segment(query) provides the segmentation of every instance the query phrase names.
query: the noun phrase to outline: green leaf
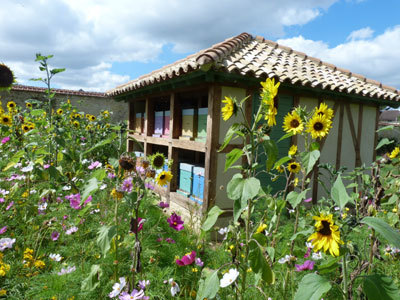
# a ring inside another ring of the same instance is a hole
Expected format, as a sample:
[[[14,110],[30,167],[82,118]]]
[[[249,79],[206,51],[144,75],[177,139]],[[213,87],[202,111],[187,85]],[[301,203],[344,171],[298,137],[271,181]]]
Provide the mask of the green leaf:
[[[94,177],[90,179],[89,180],[86,184],[83,191],[81,201],[81,206],[84,202],[88,197],[90,195],[99,188],[99,181],[97,180],[98,179]]]
[[[331,196],[332,198],[338,206],[342,209],[344,208],[346,204],[350,202],[353,203],[353,199],[348,195],[345,187],[342,181],[341,176],[340,174],[339,174],[332,188],[331,192]]]
[[[101,141],[91,148],[82,153],[81,156],[82,157],[87,154],[95,150],[108,144],[112,143],[117,136],[117,134],[113,132],[109,138]]]
[[[253,239],[249,244],[250,251],[249,254],[249,259],[250,265],[252,269],[255,273],[260,273],[262,278],[265,282],[269,284],[273,284],[275,281],[275,276],[268,262],[264,253],[264,251]]]
[[[239,218],[242,212],[243,212],[247,205],[241,206],[242,202],[240,201],[235,201],[234,204],[234,209],[233,213],[234,219],[234,223],[235,221],[236,223]]]
[[[206,220],[203,224],[201,228],[204,231],[209,231],[215,224],[218,218],[224,211],[219,208],[218,206],[214,206],[208,213],[208,215]]]
[[[323,275],[324,274],[328,274],[334,272],[339,266],[338,261],[339,263],[340,258],[333,258],[329,257],[327,261],[317,267],[319,274]]]
[[[213,299],[216,295],[220,287],[220,284],[218,276],[218,270],[211,270],[207,268],[204,268],[202,274],[206,276],[205,280],[200,280],[200,284],[196,299],[197,300],[202,300],[205,298],[209,299]]]
[[[263,142],[263,144],[264,148],[267,155],[266,166],[267,171],[270,171],[277,159],[279,154],[279,151],[275,141],[271,140],[267,140]]]
[[[393,281],[391,277],[380,274],[372,274],[374,275],[363,276],[363,290],[367,296],[369,300],[400,300],[400,290],[396,286]]]
[[[389,225],[384,221],[381,219],[374,217],[364,217],[360,222],[367,225],[371,227],[377,232],[383,236],[388,242],[397,248],[400,248],[400,233]]]
[[[292,159],[290,158],[292,157],[286,156],[282,158],[277,161],[274,165],[274,169],[275,169],[283,164],[284,164]]]
[[[62,72],[63,72],[67,69],[63,68],[55,68],[57,69],[52,69],[51,68],[50,73],[54,75],[55,74]]]
[[[42,116],[45,111],[41,109],[35,109],[30,112],[32,116]]]
[[[3,170],[4,171],[6,171],[12,167],[19,162],[20,159],[25,155],[25,151],[23,150],[21,150],[19,151],[13,155],[8,164]]]
[[[234,123],[228,130],[225,136],[224,141],[219,150],[218,150],[219,152],[223,150],[230,142],[234,136],[236,132],[240,125],[239,123]]]
[[[298,285],[298,288],[294,297],[294,300],[320,300],[323,295],[331,289],[331,285],[328,279],[319,275],[314,273],[311,273],[304,276],[301,281]]]
[[[287,196],[287,201],[292,205],[293,209],[297,207],[306,197],[306,193],[307,193],[309,189],[307,189],[299,193],[298,193],[294,191],[290,192]]]
[[[111,241],[115,236],[117,232],[117,227],[115,226],[110,226],[104,225],[106,226],[103,226],[99,229],[98,234],[97,243],[100,248],[103,255],[103,257],[105,257],[110,248],[110,245]]]
[[[97,169],[92,173],[91,178],[95,178],[99,181],[101,181],[105,178],[107,174],[105,169]]]
[[[309,229],[302,231],[298,232],[291,237],[290,240],[292,241],[296,239],[299,235],[306,235],[304,236],[310,235],[314,231],[313,227],[310,227]]]
[[[390,125],[382,127],[375,131],[378,132],[389,130],[393,130],[394,129],[394,125]]]
[[[377,150],[385,145],[391,144],[395,141],[392,140],[391,142],[388,138],[383,138],[378,144],[375,149],[376,150]]]
[[[226,159],[224,172],[226,172],[230,166],[231,167],[238,159],[240,159],[244,153],[242,149],[234,148],[233,150],[226,155]]]
[[[277,143],[278,143],[283,140],[287,138],[292,137],[294,135],[293,132],[290,132],[286,134],[279,139]]]
[[[315,164],[318,160],[320,156],[320,151],[318,150],[312,150],[314,151],[306,152],[302,152],[304,153],[302,156],[302,164],[306,169],[306,175],[310,173],[312,170]]]
[[[98,265],[93,265],[92,264],[90,273],[87,278],[82,281],[81,290],[84,291],[91,291],[95,290],[100,283],[100,278],[102,275],[102,270],[100,266]]]

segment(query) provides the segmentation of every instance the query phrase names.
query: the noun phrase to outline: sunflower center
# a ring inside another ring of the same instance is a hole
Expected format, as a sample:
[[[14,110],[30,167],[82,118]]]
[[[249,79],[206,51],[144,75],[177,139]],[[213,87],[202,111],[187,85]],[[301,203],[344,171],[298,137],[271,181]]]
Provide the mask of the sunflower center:
[[[161,180],[165,179],[166,175],[164,174],[163,173],[160,177],[160,181]]]
[[[156,155],[158,156],[155,156],[153,161],[153,165],[158,168],[162,167],[164,164],[164,158],[160,155]]]
[[[291,163],[290,168],[294,170],[295,169],[298,167],[294,164],[292,164]]]
[[[319,233],[325,236],[330,236],[331,234],[330,223],[327,221],[323,220],[322,222],[321,220],[322,225],[322,229],[318,231],[320,232]]]
[[[323,130],[324,126],[321,122],[317,122],[313,125],[313,129],[316,131],[320,131]]]
[[[292,121],[291,119],[290,126],[293,128],[297,128],[300,124],[298,120],[297,119],[293,119]]]

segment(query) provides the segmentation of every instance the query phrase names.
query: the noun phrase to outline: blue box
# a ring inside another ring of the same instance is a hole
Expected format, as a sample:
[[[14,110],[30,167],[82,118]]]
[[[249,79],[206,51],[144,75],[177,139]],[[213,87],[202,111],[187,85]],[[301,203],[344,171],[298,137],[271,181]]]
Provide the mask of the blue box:
[[[192,193],[193,170],[193,165],[185,163],[180,163],[179,178],[179,189],[190,194]]]
[[[199,167],[197,166],[193,168],[193,173],[192,192],[193,196],[202,200],[203,198],[204,200],[204,178],[205,170],[203,167]]]

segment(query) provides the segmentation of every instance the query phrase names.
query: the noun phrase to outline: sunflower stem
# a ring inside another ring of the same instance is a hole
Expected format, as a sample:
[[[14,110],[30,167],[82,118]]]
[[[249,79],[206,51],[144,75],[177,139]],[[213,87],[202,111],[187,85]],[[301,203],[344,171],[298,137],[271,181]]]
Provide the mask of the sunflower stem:
[[[343,284],[344,296],[344,300],[345,300],[349,299],[348,290],[347,273],[347,263],[346,259],[347,253],[347,248],[345,248],[345,252],[342,261],[343,269],[342,267],[343,275]]]
[[[368,269],[368,273],[370,273],[372,269],[373,257],[373,249],[375,238],[375,231],[372,227],[371,232],[371,236],[370,241],[371,241],[370,245],[369,262]]]

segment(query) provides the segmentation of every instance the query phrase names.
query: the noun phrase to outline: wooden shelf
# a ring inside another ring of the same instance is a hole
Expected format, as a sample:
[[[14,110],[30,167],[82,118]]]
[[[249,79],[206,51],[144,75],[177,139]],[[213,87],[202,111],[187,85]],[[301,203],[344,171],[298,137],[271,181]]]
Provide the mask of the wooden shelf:
[[[132,138],[140,142],[146,142],[152,144],[166,146],[171,146],[177,148],[195,151],[202,152],[206,153],[206,144],[201,142],[175,139],[160,137],[161,138],[148,136],[133,134],[128,134],[128,139]]]
[[[189,210],[190,210],[197,206],[199,210],[198,212],[201,212],[201,208],[202,206],[186,197],[176,192],[170,192],[170,201],[172,201]]]

